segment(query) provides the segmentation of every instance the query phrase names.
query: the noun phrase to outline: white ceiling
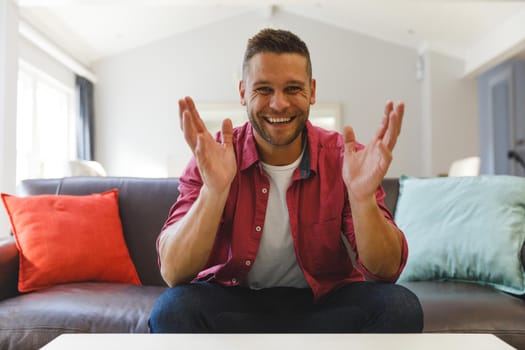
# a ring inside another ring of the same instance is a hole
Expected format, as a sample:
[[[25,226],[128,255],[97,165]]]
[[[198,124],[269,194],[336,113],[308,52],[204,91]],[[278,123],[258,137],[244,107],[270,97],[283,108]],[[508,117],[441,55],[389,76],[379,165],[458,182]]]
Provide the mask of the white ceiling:
[[[260,11],[262,16],[270,16],[277,11],[285,11],[419,50],[430,49],[471,61],[472,72],[496,57],[507,57],[522,53],[525,48],[525,1],[493,0],[272,0],[266,1],[228,0],[14,0],[20,6],[20,17],[40,31],[82,63],[88,66],[94,61],[151,42],[250,11]],[[481,62],[476,62],[483,55],[488,57]]]

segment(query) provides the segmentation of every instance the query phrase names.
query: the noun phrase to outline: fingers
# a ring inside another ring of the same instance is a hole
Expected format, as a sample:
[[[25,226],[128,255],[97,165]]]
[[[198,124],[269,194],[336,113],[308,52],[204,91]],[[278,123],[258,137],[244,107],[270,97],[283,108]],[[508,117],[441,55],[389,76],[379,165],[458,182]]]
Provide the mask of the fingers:
[[[393,109],[393,102],[389,100],[385,105],[384,114],[381,124],[379,128],[376,133],[376,139],[381,140],[385,135],[389,125],[389,119],[388,117],[391,112]]]
[[[396,107],[396,111],[399,116],[400,116],[401,120],[402,121],[404,114],[405,109],[405,105],[403,101],[399,101]]]
[[[389,100],[388,100],[385,105],[384,113],[385,117],[386,115],[387,117],[394,108],[394,104],[393,101]]]
[[[193,118],[194,124],[196,129],[199,133],[202,132],[207,131],[207,129],[205,125],[198,112],[194,102],[191,98],[192,97],[185,97],[187,105],[188,103],[188,108]]]
[[[400,133],[402,124],[405,106],[401,100],[394,108],[392,103],[389,100],[385,109],[385,113],[388,110],[389,113],[384,116],[387,118],[387,124],[383,138],[383,142],[391,152],[395,146],[398,137]],[[392,104],[392,108],[388,108],[388,104]]]
[[[208,131],[203,122],[191,97],[186,96],[178,101],[179,105],[179,116],[180,126],[184,134],[185,139],[188,144],[194,153],[197,143],[197,139],[198,135],[203,133],[207,133]]]
[[[227,146],[233,145],[233,125],[231,120],[229,119],[224,119],[222,123],[221,128],[222,144],[226,145]]]
[[[186,141],[192,151],[193,152],[194,152],[197,142],[197,138],[198,134],[195,130],[193,125],[192,118],[189,111],[186,110],[182,112],[181,117],[181,128],[183,132]]]
[[[351,153],[355,152],[355,141],[356,143],[355,134],[353,128],[350,126],[345,126],[343,130],[344,142],[344,148],[345,154],[347,153]]]
[[[179,105],[179,121],[181,130],[183,130],[183,111],[187,109],[187,105],[185,100],[183,99],[179,99],[178,103]]]
[[[189,112],[193,122],[195,129],[199,132],[203,132],[206,128],[198,112],[194,102],[191,97],[188,96],[178,101],[179,105],[179,112],[180,124],[181,128],[183,127],[182,122],[182,118],[185,111]]]

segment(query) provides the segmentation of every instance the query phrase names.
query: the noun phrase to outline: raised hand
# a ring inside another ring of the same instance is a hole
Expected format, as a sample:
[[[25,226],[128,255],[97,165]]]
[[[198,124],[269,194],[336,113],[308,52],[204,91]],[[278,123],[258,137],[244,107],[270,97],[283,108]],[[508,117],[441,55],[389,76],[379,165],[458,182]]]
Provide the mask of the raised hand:
[[[399,102],[395,107],[393,101],[388,101],[386,104],[382,123],[374,138],[367,144],[363,150],[356,152],[355,144],[356,140],[352,126],[345,126],[344,131],[344,140],[345,144],[343,168],[342,172],[344,181],[348,191],[351,200],[371,199],[386,174],[392,159],[392,153],[398,138],[401,128],[404,111],[404,102]]]
[[[236,173],[236,160],[232,142],[233,132],[233,127],[230,119],[225,119],[222,123],[221,130],[222,142],[218,143],[207,129],[198,112],[193,101],[189,96],[179,100],[179,109],[180,125],[186,141],[193,153],[202,178],[205,186],[210,190],[217,193],[222,193],[228,189]]]

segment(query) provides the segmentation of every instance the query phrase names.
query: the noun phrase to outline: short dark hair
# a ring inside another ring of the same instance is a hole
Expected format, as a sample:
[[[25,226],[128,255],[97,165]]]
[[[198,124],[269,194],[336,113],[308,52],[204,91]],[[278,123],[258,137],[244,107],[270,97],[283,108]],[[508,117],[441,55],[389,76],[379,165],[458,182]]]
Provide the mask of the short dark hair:
[[[291,53],[296,53],[306,58],[307,62],[307,74],[310,79],[312,76],[312,66],[309,51],[305,43],[295,34],[290,31],[266,28],[262,30],[254,36],[248,40],[243,62],[243,78],[244,78],[250,59],[257,54],[262,53],[274,53],[278,54]]]

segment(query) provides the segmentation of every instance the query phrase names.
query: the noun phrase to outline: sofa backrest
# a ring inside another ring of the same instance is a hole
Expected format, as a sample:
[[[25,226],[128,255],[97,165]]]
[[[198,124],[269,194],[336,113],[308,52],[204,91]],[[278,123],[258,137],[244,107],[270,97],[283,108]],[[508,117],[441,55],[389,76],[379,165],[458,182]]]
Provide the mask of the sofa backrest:
[[[397,202],[399,194],[399,178],[385,178],[382,183],[383,188],[386,194],[384,201],[391,214],[394,215],[397,206]]]
[[[83,195],[102,192],[114,188],[119,188],[119,209],[125,238],[131,256],[141,280],[144,285],[165,285],[160,273],[157,262],[156,241],[158,235],[167,218],[169,210],[178,197],[178,179],[174,178],[155,179],[151,178],[101,177],[69,177],[61,179],[34,179],[22,181],[17,190],[18,194],[24,196],[44,194],[54,194]]]
[[[178,187],[179,183],[177,178],[141,178],[119,177],[67,177],[60,179],[32,179],[22,181],[17,190],[18,194],[24,196],[47,194],[83,195],[102,192],[115,188],[119,188],[119,209],[125,237],[131,257],[143,284],[148,285],[165,285],[158,268],[156,248],[156,239],[167,218],[170,209],[179,196]],[[384,179],[383,185],[387,195],[385,199],[385,204],[394,215],[399,186],[397,179]]]

